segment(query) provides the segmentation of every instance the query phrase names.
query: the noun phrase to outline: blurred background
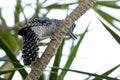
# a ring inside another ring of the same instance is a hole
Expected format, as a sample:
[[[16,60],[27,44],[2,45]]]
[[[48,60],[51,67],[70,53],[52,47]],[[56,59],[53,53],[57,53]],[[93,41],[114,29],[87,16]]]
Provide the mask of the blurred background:
[[[61,45],[58,50],[56,54],[52,59],[47,67],[44,71],[39,80],[104,80],[119,80],[120,78],[120,0],[98,0],[98,1],[94,6],[94,7],[89,10],[81,17],[75,22],[76,26],[73,33],[77,36],[78,40],[72,40],[71,38],[67,37],[63,40]],[[27,76],[31,69],[30,67],[24,67],[22,60],[23,60],[21,56],[22,54],[21,49],[22,51],[23,41],[22,37],[17,34],[17,31],[20,26],[26,21],[33,18],[40,17],[47,17],[51,19],[65,19],[66,16],[70,14],[71,11],[77,7],[79,3],[83,0],[28,0],[0,0],[0,80],[23,80]],[[39,44],[39,57],[41,56],[50,40],[51,39],[46,39],[48,40],[41,41]]]

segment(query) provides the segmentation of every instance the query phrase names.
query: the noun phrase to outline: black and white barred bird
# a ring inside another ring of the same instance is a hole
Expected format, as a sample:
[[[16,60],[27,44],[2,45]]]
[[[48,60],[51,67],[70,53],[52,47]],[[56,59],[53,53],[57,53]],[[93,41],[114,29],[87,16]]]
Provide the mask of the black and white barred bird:
[[[54,19],[44,18],[38,17],[40,18],[36,18],[31,20],[21,28],[18,32],[19,35],[23,36],[24,43],[22,53],[24,54],[22,54],[24,65],[31,65],[32,62],[36,60],[39,48],[38,47],[38,43],[42,40],[49,38],[53,38],[52,37],[54,33],[57,29],[60,24],[63,20]],[[73,23],[68,33],[66,34],[69,35],[71,38],[76,39],[76,36],[72,33],[75,26],[75,24]]]

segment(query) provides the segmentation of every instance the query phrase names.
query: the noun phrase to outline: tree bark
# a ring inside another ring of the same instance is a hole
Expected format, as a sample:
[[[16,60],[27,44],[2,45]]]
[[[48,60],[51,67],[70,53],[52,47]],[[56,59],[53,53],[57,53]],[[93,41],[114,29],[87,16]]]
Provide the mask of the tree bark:
[[[77,7],[71,12],[69,16],[66,17],[66,18],[58,28],[58,31],[57,29],[53,37],[53,38],[48,45],[48,46],[42,55],[41,58],[39,58],[37,62],[29,74],[26,78],[25,80],[38,80],[43,71],[46,67],[50,61],[52,57],[53,57],[60,45],[62,40],[63,40],[64,35],[68,32],[69,29],[73,22],[75,22],[75,20],[76,20],[81,16],[94,5],[97,1],[98,0],[84,0],[77,6],[79,7]]]

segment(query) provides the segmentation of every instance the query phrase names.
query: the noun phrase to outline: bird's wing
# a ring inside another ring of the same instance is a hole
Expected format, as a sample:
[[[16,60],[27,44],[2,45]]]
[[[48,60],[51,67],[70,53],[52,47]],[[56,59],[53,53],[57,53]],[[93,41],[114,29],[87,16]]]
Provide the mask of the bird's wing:
[[[30,30],[32,29],[26,28],[22,28],[24,29],[19,30],[18,34],[23,36],[24,43],[22,53],[24,54],[22,54],[24,65],[30,65],[34,60],[35,62],[35,60],[37,57],[39,48],[38,47],[38,42],[40,41],[38,37],[34,32],[35,31]]]

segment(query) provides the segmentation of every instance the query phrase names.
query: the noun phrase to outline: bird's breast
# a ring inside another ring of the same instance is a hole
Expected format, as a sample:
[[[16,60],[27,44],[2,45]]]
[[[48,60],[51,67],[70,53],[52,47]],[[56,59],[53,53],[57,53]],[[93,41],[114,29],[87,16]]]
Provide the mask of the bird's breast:
[[[31,28],[35,33],[36,35],[37,33],[38,37],[42,38],[40,37],[46,37],[50,36],[51,32],[49,28],[45,26],[34,26],[36,27],[31,27]]]

